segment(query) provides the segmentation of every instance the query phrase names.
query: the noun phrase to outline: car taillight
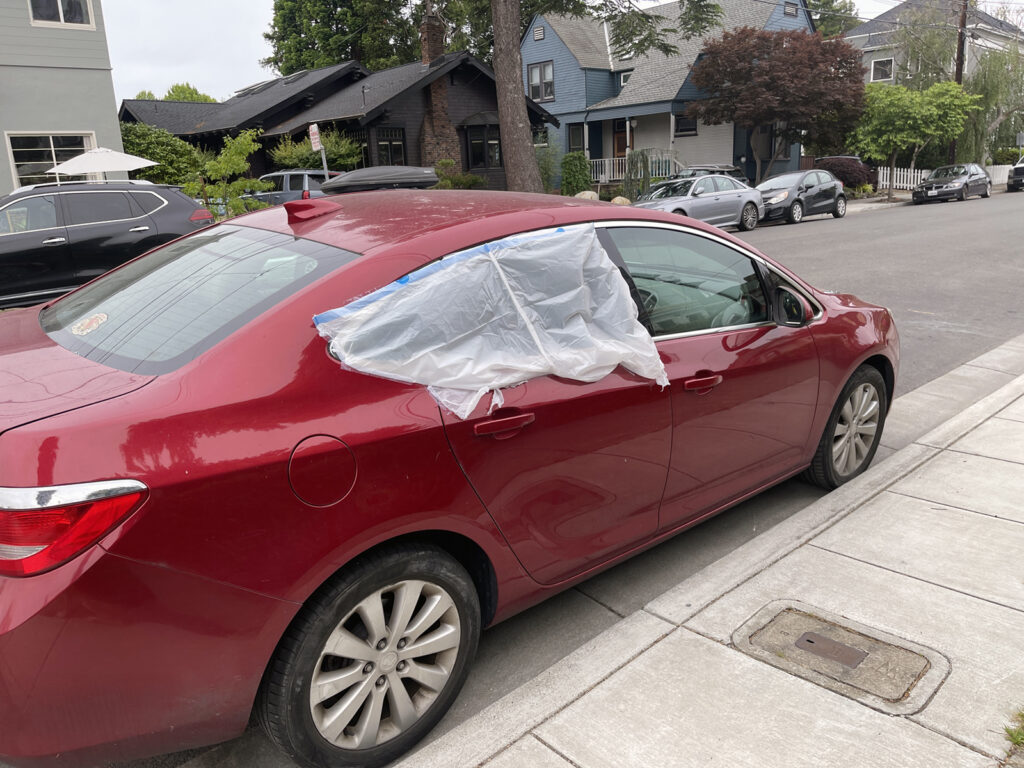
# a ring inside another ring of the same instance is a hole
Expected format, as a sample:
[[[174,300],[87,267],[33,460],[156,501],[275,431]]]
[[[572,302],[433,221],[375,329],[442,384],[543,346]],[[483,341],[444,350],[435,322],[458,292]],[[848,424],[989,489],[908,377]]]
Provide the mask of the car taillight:
[[[199,208],[192,213],[189,218],[189,221],[194,222],[204,222],[213,221],[214,217],[212,213],[207,208]]]
[[[303,190],[301,197],[301,199],[305,200],[310,199],[310,193],[308,189],[307,190]]]
[[[143,483],[133,480],[114,480],[71,485],[25,488],[0,487],[0,576],[24,577],[41,573],[64,563],[85,551],[137,509],[148,495],[148,489]]]

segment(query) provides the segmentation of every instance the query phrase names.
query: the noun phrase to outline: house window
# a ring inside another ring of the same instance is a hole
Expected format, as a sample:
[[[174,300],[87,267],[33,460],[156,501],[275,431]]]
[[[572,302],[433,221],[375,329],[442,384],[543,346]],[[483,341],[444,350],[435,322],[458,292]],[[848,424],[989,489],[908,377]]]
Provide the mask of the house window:
[[[871,79],[872,82],[881,81],[889,81],[893,79],[893,58],[875,60],[872,62]]]
[[[471,169],[502,168],[502,163],[499,128],[496,124],[486,126],[468,126],[467,135],[469,164]]]
[[[529,90],[530,98],[536,101],[548,101],[554,99],[553,68],[553,62],[549,61],[537,64],[533,64],[528,67]]]
[[[568,144],[569,152],[584,152],[584,124],[580,123],[575,124],[569,124],[568,129]]]
[[[697,118],[693,118],[687,117],[684,112],[675,113],[675,124],[674,135],[678,137],[681,136],[696,136],[698,132]]]
[[[629,80],[632,73],[632,71],[629,71],[620,73],[619,78],[619,84],[620,88],[626,84]]]
[[[538,26],[533,29],[533,39],[536,41],[543,40],[545,36],[545,28],[542,26]]]
[[[7,135],[13,164],[14,178],[18,186],[23,185],[53,182],[57,180],[57,175],[45,173],[51,167],[79,155],[95,146],[95,139],[93,133],[88,134],[22,135]],[[84,176],[68,176],[60,175],[60,181],[84,178]]]
[[[788,1],[784,3],[784,14],[787,16],[796,17],[798,14],[798,7],[796,3]]]
[[[31,20],[33,25],[40,26],[72,26],[78,28],[83,28],[95,29],[91,0],[28,0]]]
[[[340,135],[351,140],[360,146],[361,152],[361,157],[357,167],[368,167],[372,166],[370,155],[370,151],[367,139],[367,134],[365,129],[350,129],[341,131]]]
[[[544,125],[534,126],[532,128],[533,145],[538,148],[543,147],[547,147],[549,144],[548,128]]]
[[[378,165],[405,165],[405,137],[403,128],[390,128],[382,127],[377,129],[377,149]]]

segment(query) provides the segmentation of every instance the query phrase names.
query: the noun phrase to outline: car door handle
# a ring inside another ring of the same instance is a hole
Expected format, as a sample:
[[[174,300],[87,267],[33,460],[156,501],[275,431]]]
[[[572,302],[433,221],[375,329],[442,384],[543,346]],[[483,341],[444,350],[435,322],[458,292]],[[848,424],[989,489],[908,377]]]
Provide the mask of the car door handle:
[[[139,226],[128,229],[128,231],[132,233],[148,231],[151,228],[147,226]]]
[[[497,435],[518,430],[534,422],[535,418],[535,413],[523,413],[479,422],[474,425],[474,434],[478,436]],[[502,437],[511,437],[507,434]],[[495,439],[502,439],[501,436]]]
[[[714,387],[719,385],[723,380],[722,375],[715,375],[702,377],[685,380],[683,384],[684,391],[709,391]]]
[[[54,245],[63,243],[67,242],[65,237],[53,237],[43,240],[42,243],[44,245]]]

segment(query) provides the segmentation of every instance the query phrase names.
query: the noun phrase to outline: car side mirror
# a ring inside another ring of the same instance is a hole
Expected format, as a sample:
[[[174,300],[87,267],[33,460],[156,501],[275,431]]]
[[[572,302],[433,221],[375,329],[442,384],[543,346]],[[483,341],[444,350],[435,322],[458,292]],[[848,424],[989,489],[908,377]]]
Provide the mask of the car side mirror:
[[[695,190],[691,193],[691,197],[698,197],[702,195],[704,193],[700,190]]]
[[[805,297],[789,288],[780,286],[776,289],[774,306],[775,320],[778,325],[790,327],[801,327],[807,324],[814,314],[813,308]]]

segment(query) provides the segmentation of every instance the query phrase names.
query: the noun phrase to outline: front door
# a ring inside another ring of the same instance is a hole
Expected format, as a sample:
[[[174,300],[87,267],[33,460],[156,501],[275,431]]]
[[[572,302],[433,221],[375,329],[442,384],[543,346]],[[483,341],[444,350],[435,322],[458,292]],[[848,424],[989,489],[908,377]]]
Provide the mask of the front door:
[[[666,530],[697,518],[727,502],[799,468],[806,455],[817,398],[819,373],[817,352],[809,329],[782,327],[771,321],[761,267],[745,254],[713,236],[667,228],[629,226],[606,230],[633,278],[671,383],[673,430],[671,466],[659,524]]]
[[[650,381],[619,368],[595,383],[582,383],[544,376],[503,391],[504,406],[489,415],[487,396],[466,421],[444,412],[445,429],[457,460],[521,563],[534,579],[545,584],[558,582],[625,551],[653,535],[657,528],[659,507],[667,475],[671,437],[669,393]]]
[[[614,157],[619,158],[626,156],[628,147],[627,138],[627,132],[625,120],[616,120],[613,124],[614,131],[613,136],[613,145]]]

